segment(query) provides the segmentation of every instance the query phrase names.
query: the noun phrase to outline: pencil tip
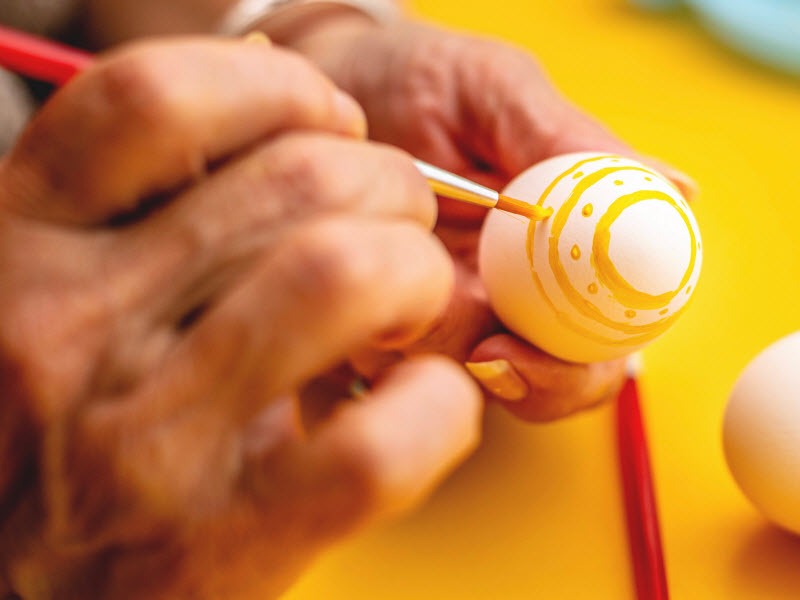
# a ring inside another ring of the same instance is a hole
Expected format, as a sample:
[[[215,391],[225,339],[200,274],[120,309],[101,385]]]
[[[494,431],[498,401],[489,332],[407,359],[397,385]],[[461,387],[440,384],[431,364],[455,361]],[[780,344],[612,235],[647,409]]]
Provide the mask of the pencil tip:
[[[532,204],[507,196],[501,194],[497,203],[496,208],[526,217],[536,221],[541,221],[546,219],[552,215],[553,209],[549,207],[546,208],[542,206]]]

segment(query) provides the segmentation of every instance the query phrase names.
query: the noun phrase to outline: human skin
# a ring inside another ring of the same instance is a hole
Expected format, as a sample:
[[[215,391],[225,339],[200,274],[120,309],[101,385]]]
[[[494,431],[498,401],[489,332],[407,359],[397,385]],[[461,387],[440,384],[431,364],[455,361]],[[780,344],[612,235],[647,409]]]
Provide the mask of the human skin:
[[[447,31],[410,20],[382,26],[357,15],[343,13],[300,24],[295,30],[276,32],[276,39],[310,57],[363,106],[370,125],[370,138],[395,145],[422,159],[500,190],[527,167],[554,155],[579,151],[605,151],[636,157],[661,169],[690,197],[694,185],[686,176],[652,159],[640,156],[591,118],[577,110],[553,88],[542,69],[528,54],[505,43]],[[477,271],[476,256],[484,210],[442,199],[436,232],[450,250],[456,266],[456,287],[447,312],[426,338],[392,356],[405,356],[421,351],[445,352],[458,360],[482,363],[500,362],[513,378],[504,387],[515,394],[511,397],[486,390],[489,397],[526,421],[550,421],[614,398],[626,368],[624,360],[577,365],[553,358],[503,328],[495,317]],[[392,357],[359,356],[362,369],[390,364]]]
[[[595,121],[575,108],[555,90],[538,64],[528,53],[497,41],[456,33],[405,19],[389,24],[379,24],[349,8],[324,5],[293,20],[282,19],[279,30],[267,20],[254,24],[277,43],[306,55],[361,104],[368,118],[370,138],[401,148],[417,157],[500,190],[530,165],[555,155],[584,150],[614,152],[638,158],[659,168],[690,197],[694,183],[681,173],[648,157],[642,157]],[[388,354],[377,351],[360,353],[352,362],[367,377],[392,363],[396,358],[423,352],[444,352],[460,362],[501,363],[512,397],[492,392],[497,386],[486,385],[486,396],[527,421],[547,421],[563,417],[613,398],[620,386],[625,367],[623,360],[583,365],[568,363],[551,357],[503,328],[494,315],[476,269],[477,244],[485,211],[442,199],[436,233],[449,249],[455,263],[456,284],[447,310],[426,338]],[[87,34],[92,43],[100,47],[151,33],[214,31],[233,0],[157,2],[153,0],[91,0],[87,21]]]
[[[434,197],[403,151],[363,141],[364,117],[357,105],[300,56],[264,44],[189,39],[130,46],[106,57],[57,93],[39,113],[0,166],[0,594],[12,589],[26,599],[276,597],[321,548],[364,525],[414,506],[478,443],[481,406],[479,389],[458,364],[440,355],[415,356],[386,369],[366,393],[353,400],[344,359],[365,346],[391,347],[423,336],[447,305],[453,286],[453,261],[430,230],[437,216]],[[273,79],[251,77],[258,71],[273,73]]]

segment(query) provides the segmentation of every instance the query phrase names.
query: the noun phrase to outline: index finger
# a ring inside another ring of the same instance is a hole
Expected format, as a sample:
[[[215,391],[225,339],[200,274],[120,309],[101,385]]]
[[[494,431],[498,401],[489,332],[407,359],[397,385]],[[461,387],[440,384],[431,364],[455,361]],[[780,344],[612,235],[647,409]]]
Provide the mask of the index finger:
[[[91,225],[138,208],[142,200],[168,192],[202,175],[207,165],[223,159],[276,132],[291,129],[314,129],[361,137],[366,126],[361,108],[302,57],[264,44],[206,39],[137,44],[108,56],[57,93],[27,128],[5,164],[7,208],[32,217]]]

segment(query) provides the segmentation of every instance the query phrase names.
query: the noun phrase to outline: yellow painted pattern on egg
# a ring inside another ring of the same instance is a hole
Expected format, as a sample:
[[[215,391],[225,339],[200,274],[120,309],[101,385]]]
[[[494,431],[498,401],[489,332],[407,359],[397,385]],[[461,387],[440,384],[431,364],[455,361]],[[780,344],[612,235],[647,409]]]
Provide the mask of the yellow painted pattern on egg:
[[[670,195],[652,190],[643,190],[617,198],[598,222],[593,242],[593,256],[596,263],[598,276],[602,282],[623,305],[633,308],[655,310],[667,305],[691,279],[697,258],[696,238],[688,216]],[[691,252],[689,264],[678,287],[674,290],[658,295],[651,295],[634,288],[620,274],[609,255],[610,239],[610,229],[616,219],[628,208],[639,202],[648,200],[657,200],[666,202],[675,209],[682,218],[690,235],[691,243]]]
[[[561,322],[583,336],[603,344],[616,346],[641,345],[659,336],[675,322],[687,307],[688,303],[668,317],[648,324],[636,325],[618,322],[610,319],[573,287],[558,255],[558,242],[569,215],[579,202],[583,193],[608,175],[621,171],[639,171],[655,175],[651,169],[632,166],[603,168],[588,176],[573,189],[570,196],[553,218],[549,243],[549,262],[557,283],[567,299],[581,314],[611,329],[629,335],[626,339],[614,339],[588,330],[574,321],[567,313],[557,309],[552,299],[548,295],[542,282],[535,269],[534,245],[537,223],[532,221],[528,227],[527,244],[527,254],[534,283],[549,306]],[[555,178],[542,194],[537,203],[543,207],[550,194],[561,181],[588,163],[609,159],[613,162],[619,162],[619,159],[604,155],[581,160]],[[590,216],[593,211],[592,205],[587,203],[582,210],[583,216]],[[692,247],[696,246],[694,232],[687,219],[687,226],[692,236]],[[591,283],[588,288],[590,293],[597,293],[599,289],[596,283]],[[693,260],[687,276],[691,277],[694,264]],[[664,194],[652,189],[649,194]],[[686,219],[682,210],[674,205],[681,215]]]

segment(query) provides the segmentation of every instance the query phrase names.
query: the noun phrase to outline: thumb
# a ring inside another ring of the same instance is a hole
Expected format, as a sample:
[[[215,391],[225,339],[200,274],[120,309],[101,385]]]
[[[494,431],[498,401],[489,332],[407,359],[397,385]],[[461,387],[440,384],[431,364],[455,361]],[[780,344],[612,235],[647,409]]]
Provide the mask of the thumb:
[[[596,405],[614,397],[620,386],[625,372],[625,360],[586,364],[569,363],[554,357],[508,334],[500,334],[488,338],[475,348],[466,367],[490,395],[491,399],[501,403],[505,408],[523,420],[537,422],[555,420]]]

